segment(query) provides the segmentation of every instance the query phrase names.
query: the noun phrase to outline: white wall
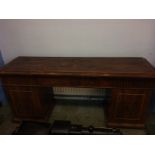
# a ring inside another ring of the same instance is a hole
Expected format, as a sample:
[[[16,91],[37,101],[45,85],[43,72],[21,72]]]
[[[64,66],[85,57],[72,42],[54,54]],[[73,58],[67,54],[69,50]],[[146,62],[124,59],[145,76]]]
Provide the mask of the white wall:
[[[0,19],[0,50],[2,51],[4,59],[6,63],[12,59],[17,56],[68,56],[77,57],[75,56],[84,57],[82,56],[90,57],[97,56],[101,57],[111,56],[115,57],[120,56],[140,57],[144,57],[148,59],[155,67],[155,20],[6,20]]]

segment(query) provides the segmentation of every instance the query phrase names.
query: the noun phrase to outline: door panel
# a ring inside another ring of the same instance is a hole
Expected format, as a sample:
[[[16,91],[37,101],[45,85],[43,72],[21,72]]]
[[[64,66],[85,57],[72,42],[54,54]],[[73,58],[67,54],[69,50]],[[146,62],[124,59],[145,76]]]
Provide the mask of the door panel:
[[[107,117],[108,120],[107,121],[108,125],[112,127],[121,127],[119,126],[126,127],[144,127],[148,108],[150,101],[150,97],[151,91],[148,89],[116,89],[112,90],[112,98],[109,104],[107,112],[108,112]]]
[[[53,99],[52,88],[50,90],[47,88],[38,87],[22,86],[18,86],[12,87],[7,86],[6,89],[6,91],[10,100],[10,101],[14,114],[15,117],[21,119],[40,119],[42,120],[48,117],[47,115],[49,115],[49,111],[52,111],[51,106],[54,105]],[[52,90],[51,91],[51,92],[48,91]]]

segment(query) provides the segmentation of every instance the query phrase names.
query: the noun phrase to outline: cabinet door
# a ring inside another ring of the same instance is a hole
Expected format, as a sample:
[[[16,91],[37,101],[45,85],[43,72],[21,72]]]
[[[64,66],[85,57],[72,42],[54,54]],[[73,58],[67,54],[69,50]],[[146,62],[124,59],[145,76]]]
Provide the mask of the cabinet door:
[[[11,105],[13,109],[15,117],[20,118],[29,118],[34,117],[35,113],[35,108],[37,104],[35,103],[36,99],[34,94],[33,91],[20,90],[20,87],[19,90],[8,90],[8,94],[10,99]]]
[[[145,120],[149,103],[150,93],[150,91],[149,90],[137,89],[115,89],[114,91],[113,89],[111,104],[110,102],[108,113],[108,124],[111,126],[134,127],[144,127],[145,123]]]
[[[43,120],[47,118],[50,110],[50,108],[53,103],[50,99],[52,98],[52,94],[51,93],[51,97],[49,92],[45,91],[45,87],[44,89],[40,87],[21,86],[18,86],[14,87],[11,86],[6,88],[7,93],[9,97],[10,101],[14,114],[15,119],[24,119],[29,120],[27,119],[36,120]]]

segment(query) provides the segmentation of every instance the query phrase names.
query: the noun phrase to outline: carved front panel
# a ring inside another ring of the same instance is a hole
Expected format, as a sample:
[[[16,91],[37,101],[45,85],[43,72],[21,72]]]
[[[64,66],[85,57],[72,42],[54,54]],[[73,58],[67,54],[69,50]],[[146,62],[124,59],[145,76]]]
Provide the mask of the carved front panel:
[[[138,120],[142,119],[141,118],[143,107],[145,103],[145,99],[146,97],[145,93],[141,92],[138,93],[138,92],[134,94],[134,93],[130,91],[124,92],[126,91],[120,91],[122,92],[118,93],[116,100],[115,111],[114,110],[115,116],[118,119]]]
[[[35,113],[36,109],[34,112],[35,102],[35,96],[34,96],[32,91],[25,91],[9,90],[8,93],[10,99],[14,112],[15,117],[20,118],[20,117],[25,118],[30,118],[35,115]]]
[[[108,125],[111,126],[131,127],[144,127],[149,104],[150,94],[150,90],[146,89],[116,89],[112,91],[112,96],[111,103],[109,103],[108,112]]]
[[[50,107],[54,105],[54,103],[52,101],[53,95],[52,97],[52,92],[50,93],[48,89],[48,88],[37,87],[23,86],[9,86],[5,87],[7,93],[13,110],[14,118],[16,119],[23,120],[27,119],[34,120],[43,120],[47,118],[49,114],[49,112],[53,109]]]

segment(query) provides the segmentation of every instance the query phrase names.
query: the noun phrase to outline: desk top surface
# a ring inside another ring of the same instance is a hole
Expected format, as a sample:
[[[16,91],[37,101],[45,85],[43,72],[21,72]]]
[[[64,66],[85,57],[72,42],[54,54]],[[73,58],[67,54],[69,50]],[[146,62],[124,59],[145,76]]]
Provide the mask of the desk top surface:
[[[146,59],[142,58],[113,57],[108,57],[104,58],[100,57],[93,58],[79,57],[18,57],[3,67],[0,71],[0,75],[27,75],[48,76],[78,76],[99,77],[148,77],[155,78],[155,70],[151,65]]]

